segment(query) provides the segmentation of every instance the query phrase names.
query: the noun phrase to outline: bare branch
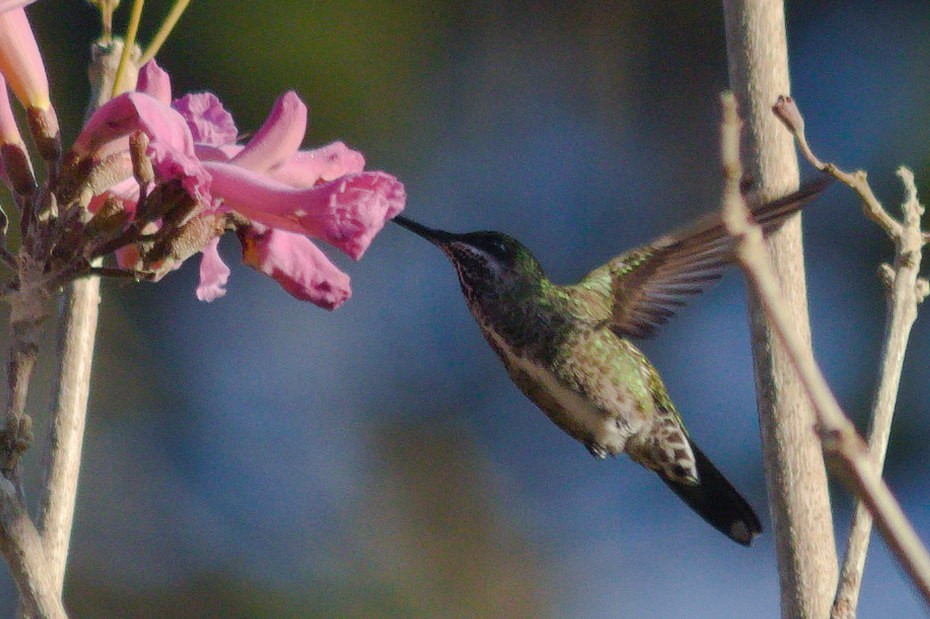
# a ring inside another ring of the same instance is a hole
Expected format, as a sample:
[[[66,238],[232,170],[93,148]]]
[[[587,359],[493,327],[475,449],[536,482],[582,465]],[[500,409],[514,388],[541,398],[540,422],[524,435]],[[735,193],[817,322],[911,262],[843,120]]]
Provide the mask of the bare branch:
[[[824,163],[812,152],[805,135],[803,118],[796,104],[792,98],[787,96],[779,96],[777,103],[772,108],[774,113],[788,128],[792,133],[801,152],[814,167],[832,176],[852,189],[860,196],[865,214],[882,228],[893,239],[902,235],[901,224],[888,214],[872,191],[867,181],[867,174],[862,170],[851,173],[847,173],[831,163]]]
[[[926,602],[930,606],[930,556],[887,486],[876,471],[866,445],[837,403],[813,357],[810,347],[802,342],[791,327],[792,317],[782,299],[778,281],[773,271],[763,243],[761,230],[749,220],[747,207],[741,195],[732,189],[740,177],[730,178],[733,173],[742,171],[739,162],[727,159],[723,164],[727,176],[723,202],[723,218],[729,232],[738,242],[736,254],[748,281],[757,292],[770,324],[786,349],[816,412],[817,428],[825,456],[838,465],[843,473],[842,479],[858,497],[862,499],[889,546],[920,591]],[[724,98],[724,118],[730,123],[735,116],[732,98]],[[732,156],[733,145],[721,147],[724,155]],[[732,140],[733,130],[723,130],[723,136]]]
[[[878,384],[872,409],[869,447],[878,475],[883,468],[909,335],[917,314],[917,307],[927,295],[927,282],[918,278],[923,245],[928,241],[919,224],[924,210],[918,200],[912,172],[902,167],[897,171],[905,187],[905,199],[902,205],[903,218],[900,223],[888,213],[874,194],[863,171],[847,173],[834,164],[822,162],[813,152],[807,141],[802,113],[791,97],[780,97],[773,110],[793,134],[801,151],[813,165],[847,185],[859,195],[865,214],[885,231],[896,247],[894,266],[882,264],[879,274],[886,292],[887,304],[884,342]],[[862,577],[873,521],[863,502],[858,500],[856,506],[831,616],[835,619],[851,619],[855,617]]]
[[[59,369],[54,403],[50,419],[50,430],[40,520],[43,544],[48,557],[52,580],[60,597],[62,590],[72,527],[90,385],[91,371],[100,303],[99,278],[94,275],[71,282],[59,320]],[[116,74],[123,59],[121,42],[113,40],[112,44],[95,44],[92,49],[92,60],[90,70],[92,98],[87,115],[107,102],[117,86]],[[138,71],[138,64],[129,62],[122,86],[133,89]],[[138,49],[133,47],[125,56],[134,60],[138,58]],[[101,260],[93,260],[91,270],[100,267]]]
[[[31,618],[62,618],[66,617],[59,590],[54,586],[50,577],[41,539],[26,510],[19,493],[10,480],[5,477],[0,477],[0,547],[18,587],[23,608]]]
[[[810,430],[814,422],[814,413],[783,346],[767,323],[761,304],[750,289],[747,295],[763,458],[780,582],[782,618],[789,619],[821,619],[827,615],[834,592],[838,569],[827,480],[820,443]],[[744,115],[746,126],[744,137],[748,176],[754,180],[758,191],[769,198],[790,193],[798,186],[799,173],[794,144],[771,112],[772,103],[790,88],[783,0],[724,0],[730,85]],[[810,337],[800,218],[795,216],[767,239],[777,274],[793,316],[793,327],[799,337],[809,345]]]
[[[904,213],[903,226],[898,227],[900,234],[892,237],[896,247],[895,267],[889,267],[890,276],[886,276],[887,306],[885,333],[878,384],[872,410],[869,449],[877,473],[881,472],[885,459],[909,335],[917,314],[917,307],[926,295],[926,284],[918,280],[924,237],[920,227],[920,217],[924,210],[918,201],[912,172],[902,167],[898,172],[906,188],[906,197],[902,207]],[[872,526],[872,519],[861,500],[856,505],[832,613],[833,619],[851,619],[855,616]]]
[[[0,471],[5,478],[12,482],[18,493],[22,495],[19,470],[19,458],[32,441],[31,419],[26,412],[27,396],[37,357],[40,332],[39,324],[47,314],[48,295],[36,281],[41,282],[41,275],[30,261],[26,261],[19,275],[15,289],[6,296],[11,308],[10,323],[11,321],[8,373],[9,394],[0,437]]]
[[[86,277],[72,283],[65,298],[59,326],[59,367],[56,390],[55,404],[51,412],[43,496],[39,522],[45,551],[48,557],[50,576],[60,596],[62,590],[71,532],[79,474],[94,346],[100,298],[98,277]]]

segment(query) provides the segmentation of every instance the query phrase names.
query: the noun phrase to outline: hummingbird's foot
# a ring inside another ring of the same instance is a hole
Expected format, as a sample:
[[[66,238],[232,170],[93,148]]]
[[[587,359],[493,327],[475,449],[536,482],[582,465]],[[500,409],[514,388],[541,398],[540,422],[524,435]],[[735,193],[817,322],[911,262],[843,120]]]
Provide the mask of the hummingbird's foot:
[[[605,459],[609,453],[604,446],[593,442],[586,442],[585,445],[591,455],[598,459]]]

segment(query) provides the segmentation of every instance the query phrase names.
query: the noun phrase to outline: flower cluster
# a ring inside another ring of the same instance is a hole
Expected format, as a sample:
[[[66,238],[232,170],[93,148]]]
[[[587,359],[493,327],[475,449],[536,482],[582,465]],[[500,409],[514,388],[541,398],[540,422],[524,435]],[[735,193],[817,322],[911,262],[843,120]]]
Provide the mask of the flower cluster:
[[[349,280],[308,237],[325,241],[358,260],[385,223],[403,209],[406,197],[402,183],[387,173],[364,170],[364,156],[339,142],[312,150],[300,150],[307,126],[307,108],[293,91],[280,96],[264,124],[247,143],[239,144],[237,126],[220,101],[210,93],[189,94],[173,100],[169,76],[152,60],[140,70],[136,88],[105,103],[89,118],[72,147],[63,156],[42,62],[23,8],[27,0],[0,2],[0,72],[26,110],[37,151],[49,166],[48,191],[38,191],[29,158],[11,111],[5,87],[0,95],[0,146],[3,156],[0,177],[11,189],[23,213],[23,246],[45,280],[56,283],[88,273],[129,274],[139,279],[158,280],[197,253],[202,253],[197,297],[208,302],[224,295],[230,271],[216,249],[223,233],[233,230],[240,239],[244,263],[274,278],[290,295],[332,310],[350,296]],[[115,254],[117,268],[95,268],[96,258]]]

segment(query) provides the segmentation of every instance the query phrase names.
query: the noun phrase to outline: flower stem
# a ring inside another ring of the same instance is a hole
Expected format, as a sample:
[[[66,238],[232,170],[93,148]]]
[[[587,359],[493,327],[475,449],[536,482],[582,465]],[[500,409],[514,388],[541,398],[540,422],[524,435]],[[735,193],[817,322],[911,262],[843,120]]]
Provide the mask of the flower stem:
[[[191,0],[177,0],[159,30],[150,44],[143,54],[139,63],[140,67],[155,57],[158,52],[186,9]]]
[[[116,97],[123,92],[125,92],[123,82],[125,81],[124,76],[127,71],[131,53],[134,48],[144,4],[144,0],[135,0],[134,2],[125,40],[115,78],[113,82],[113,87],[110,98]]]

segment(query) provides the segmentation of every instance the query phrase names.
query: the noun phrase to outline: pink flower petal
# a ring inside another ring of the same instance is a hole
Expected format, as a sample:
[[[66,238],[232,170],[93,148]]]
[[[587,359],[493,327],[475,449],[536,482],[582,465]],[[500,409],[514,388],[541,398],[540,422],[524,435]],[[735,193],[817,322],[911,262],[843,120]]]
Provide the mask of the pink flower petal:
[[[278,99],[264,124],[246,146],[232,161],[237,165],[258,172],[266,172],[271,168],[288,160],[298,149],[304,137],[307,125],[307,107],[293,91],[289,91]]]
[[[242,145],[234,144],[219,146],[214,146],[196,143],[195,146],[196,157],[202,161],[213,161],[228,162],[234,158],[244,148]]]
[[[47,76],[41,56],[32,30],[23,8],[19,6],[0,13],[0,71],[6,78],[11,89],[24,107],[48,110],[51,106]]]
[[[215,237],[202,251],[202,256],[200,266],[200,282],[196,290],[196,296],[200,301],[211,302],[225,295],[226,291],[225,287],[228,281],[230,270],[219,255],[218,249],[219,237]]]
[[[346,174],[360,173],[364,170],[365,160],[361,153],[351,149],[341,142],[335,142],[326,146],[307,151],[299,151],[282,163],[269,169],[267,174],[273,178],[291,186],[302,188],[311,188],[320,181],[327,181],[334,180]]]
[[[181,181],[186,192],[197,200],[207,203],[211,201],[209,192],[210,180],[209,175],[196,157],[190,157],[185,154],[173,149],[168,145],[158,140],[154,140],[149,144],[148,155],[152,160],[156,177],[162,180],[176,179]]]
[[[360,258],[384,223],[403,209],[406,197],[403,185],[394,177],[381,172],[367,172],[346,176],[310,189],[296,189],[241,168],[227,164],[209,162],[204,164],[212,176],[211,192],[214,197],[221,198],[227,207],[240,213],[255,222],[281,229],[308,234],[320,238],[342,250],[354,259]]]
[[[297,299],[308,301],[329,310],[336,309],[351,296],[349,277],[332,264],[320,250],[304,236],[257,226],[242,237],[244,263],[273,278],[289,293]]]
[[[111,100],[95,112],[85,125],[77,139],[73,148],[79,155],[85,155],[97,150],[109,142],[128,135],[140,129],[153,140],[159,140],[170,145],[174,149],[190,156],[194,155],[193,139],[184,118],[170,107],[161,103],[156,99],[146,94],[133,92],[121,95]]]
[[[152,59],[141,68],[137,82],[136,91],[150,96],[154,98],[164,105],[168,106],[171,102],[171,84],[169,75]]]
[[[192,135],[195,142],[212,146],[221,146],[229,144],[235,144],[238,136],[238,131],[231,115],[225,109],[219,99],[211,93],[195,93],[186,95],[172,103],[172,107],[184,117],[188,124]]]
[[[404,208],[406,197],[404,186],[393,176],[380,172],[364,172],[356,175],[347,175],[318,187],[313,191],[314,205],[303,214],[294,213],[298,220],[310,233],[325,239],[355,259],[359,259],[387,220],[391,219]]]

